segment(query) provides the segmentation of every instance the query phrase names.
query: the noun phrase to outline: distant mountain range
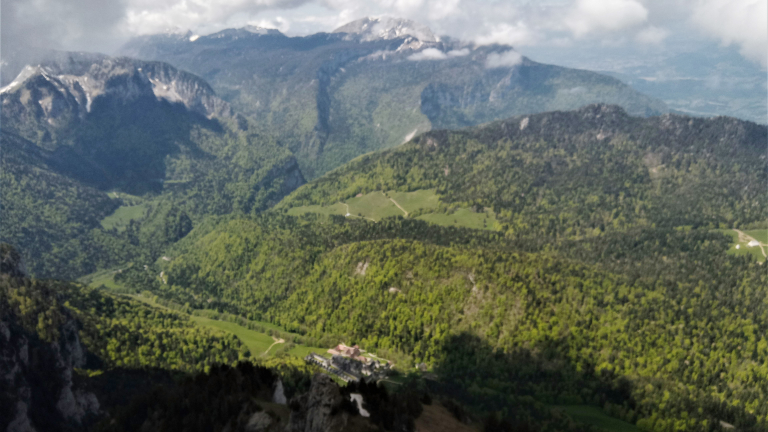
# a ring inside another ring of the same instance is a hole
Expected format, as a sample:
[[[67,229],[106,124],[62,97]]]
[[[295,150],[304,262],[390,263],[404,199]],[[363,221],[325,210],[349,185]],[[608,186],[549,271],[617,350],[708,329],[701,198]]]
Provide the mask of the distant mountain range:
[[[595,102],[618,104],[634,115],[655,115],[668,111],[664,103],[643,95],[617,80],[600,74],[537,63],[520,56],[509,46],[483,46],[436,36],[426,27],[404,19],[376,19],[364,18],[341,27],[331,33],[320,33],[304,37],[288,37],[278,32],[251,27],[224,30],[211,35],[163,34],[139,37],[126,44],[120,53],[136,58],[165,61],[205,78],[223,99],[273,133],[295,153],[305,177],[315,178],[363,153],[398,145],[427,130],[470,126],[526,113],[573,109]]]

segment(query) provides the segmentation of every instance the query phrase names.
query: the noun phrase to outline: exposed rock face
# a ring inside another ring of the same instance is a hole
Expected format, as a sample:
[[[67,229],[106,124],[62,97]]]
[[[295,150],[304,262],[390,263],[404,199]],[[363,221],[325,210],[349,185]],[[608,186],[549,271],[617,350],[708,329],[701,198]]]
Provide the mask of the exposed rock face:
[[[287,404],[287,400],[285,394],[283,385],[282,380],[278,378],[275,387],[272,399],[272,403],[283,404]]]
[[[27,118],[43,119],[52,126],[64,126],[74,118],[81,118],[91,111],[95,100],[100,97],[113,97],[125,104],[144,97],[152,97],[174,103],[181,103],[188,109],[209,118],[232,116],[232,110],[229,104],[218,98],[205,81],[189,73],[178,70],[167,64],[158,62],[146,62],[125,58],[88,58],[70,62],[52,62],[34,66],[26,66],[13,82],[1,89],[3,112],[10,118],[10,113]]]
[[[380,39],[393,39],[411,36],[423,42],[438,42],[439,40],[427,26],[406,19],[386,17],[380,18],[374,18],[366,17],[346,24],[334,30],[333,33],[347,33],[350,35],[356,35],[361,41],[368,41]]]
[[[0,410],[0,419],[7,419],[7,424],[0,420],[0,430],[15,431],[50,430],[73,430],[95,418],[99,412],[99,402],[95,395],[75,387],[73,380],[73,368],[84,366],[85,356],[77,334],[75,321],[71,320],[64,324],[60,330],[61,336],[59,342],[47,343],[41,341],[34,335],[30,335],[6,317],[0,323],[0,401],[3,406]]]
[[[76,321],[66,313],[62,314],[65,320],[58,328],[58,339],[51,342],[44,341],[36,334],[25,330],[17,320],[4,297],[0,297],[0,431],[66,431],[79,429],[99,414],[99,402],[95,395],[76,387],[73,381],[73,368],[84,366],[86,361],[85,351],[79,340]],[[14,274],[18,274],[18,268],[5,265],[5,259],[0,281]],[[7,245],[0,245],[3,257],[7,256]]]
[[[343,410],[346,399],[342,396],[338,386],[333,382],[329,376],[322,374],[317,374],[313,378],[309,392],[292,399],[290,403],[291,410],[290,419],[287,431],[292,432],[325,432],[340,431],[348,424],[349,414]]]
[[[269,430],[274,423],[273,419],[267,413],[262,411],[263,412],[258,412],[252,415],[245,426],[245,432],[264,432]]]

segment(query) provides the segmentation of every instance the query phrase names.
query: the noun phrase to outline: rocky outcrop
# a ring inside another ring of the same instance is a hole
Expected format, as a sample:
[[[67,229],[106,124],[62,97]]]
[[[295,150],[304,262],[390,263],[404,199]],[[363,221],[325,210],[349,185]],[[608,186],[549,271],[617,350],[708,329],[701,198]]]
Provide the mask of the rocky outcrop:
[[[75,385],[73,378],[73,369],[85,366],[86,355],[78,335],[77,322],[63,309],[54,308],[45,314],[55,316],[50,320],[62,322],[53,334],[53,340],[45,341],[37,334],[25,329],[4,296],[0,294],[0,430],[11,432],[44,431],[67,431],[80,429],[96,418],[100,412],[99,402],[95,395]],[[0,278],[0,284],[10,283],[9,278],[19,274],[18,267],[6,266],[7,260],[3,259],[3,268]],[[6,246],[0,245],[4,259],[8,255]]]
[[[147,62],[126,58],[78,57],[79,61],[65,62],[54,61],[37,65],[26,66],[10,84],[1,89],[3,116],[9,118],[20,117],[39,120],[54,126],[70,126],[68,122],[80,118],[91,112],[96,100],[100,98],[115,98],[125,105],[140,98],[151,97],[173,103],[180,103],[190,110],[208,118],[233,116],[230,105],[217,97],[209,85],[200,78],[161,62]]]
[[[392,39],[403,38],[411,36],[423,42],[438,42],[439,40],[427,26],[406,19],[389,17],[375,18],[366,17],[346,24],[334,30],[333,33],[347,33],[350,38],[357,38],[362,41],[369,41],[381,39]]]
[[[0,418],[7,419],[7,423],[0,422],[0,430],[15,431],[50,430],[75,430],[96,418],[99,413],[99,402],[95,395],[82,389],[76,387],[73,381],[73,368],[83,366],[85,361],[84,351],[77,335],[76,324],[72,319],[62,326],[60,341],[49,343],[41,342],[37,337],[26,332],[6,316],[0,324],[0,397],[3,407],[0,411]]]
[[[324,432],[341,431],[349,424],[350,413],[344,410],[345,406],[349,405],[349,401],[342,396],[339,388],[327,374],[316,374],[313,378],[309,392],[293,398],[290,402],[291,411],[289,424],[286,432]]]

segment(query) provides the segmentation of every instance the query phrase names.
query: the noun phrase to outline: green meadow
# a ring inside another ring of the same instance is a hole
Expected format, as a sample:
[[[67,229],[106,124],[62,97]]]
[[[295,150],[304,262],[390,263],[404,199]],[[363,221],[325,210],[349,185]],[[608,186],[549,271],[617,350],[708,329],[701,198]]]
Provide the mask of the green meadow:
[[[405,216],[404,210],[410,214],[418,211],[422,214],[415,218],[439,225],[491,230],[495,229],[496,218],[492,211],[487,211],[478,213],[466,208],[458,208],[451,212],[446,213],[438,212],[430,213],[429,210],[437,210],[440,204],[439,197],[434,190],[419,190],[411,192],[399,192],[393,191],[385,192],[377,191],[352,198],[343,203],[338,203],[327,206],[314,205],[295,207],[288,210],[289,215],[300,215],[306,213],[312,213],[345,215],[349,212],[349,217],[362,217],[375,222],[387,217]]]
[[[127,226],[131,220],[139,220],[145,217],[148,207],[146,203],[128,206],[122,206],[115,210],[115,212],[101,220],[100,222],[103,228],[107,230],[110,230],[114,228],[118,231],[123,231]]]

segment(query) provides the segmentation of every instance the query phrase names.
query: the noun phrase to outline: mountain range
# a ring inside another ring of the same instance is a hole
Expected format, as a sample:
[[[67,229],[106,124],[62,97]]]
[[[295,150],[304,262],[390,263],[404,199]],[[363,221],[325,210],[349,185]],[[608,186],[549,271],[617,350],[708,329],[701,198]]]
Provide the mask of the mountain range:
[[[210,35],[166,34],[139,37],[127,43],[120,52],[135,58],[164,61],[205,78],[221,97],[230,102],[237,111],[249,116],[284,142],[296,155],[305,177],[315,178],[363,153],[399,145],[420,133],[433,129],[460,128],[520,114],[576,108],[595,102],[618,104],[634,115],[655,115],[668,111],[664,103],[643,95],[615,79],[591,72],[536,63],[519,55],[509,46],[481,46],[434,35],[428,28],[406,20],[365,18],[348,24],[330,33],[320,33],[304,37],[288,37],[278,32],[249,27],[225,30]]]

